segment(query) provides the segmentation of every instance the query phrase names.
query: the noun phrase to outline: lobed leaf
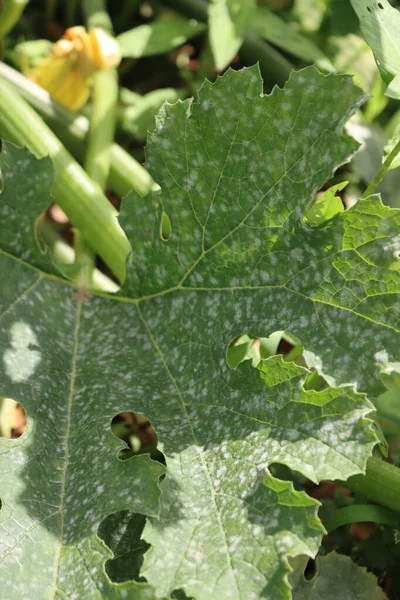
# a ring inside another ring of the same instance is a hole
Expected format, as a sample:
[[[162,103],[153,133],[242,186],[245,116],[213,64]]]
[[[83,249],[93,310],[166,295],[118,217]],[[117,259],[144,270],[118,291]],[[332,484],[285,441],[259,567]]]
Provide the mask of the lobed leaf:
[[[378,366],[383,350],[389,361],[398,360],[399,326],[396,299],[399,293],[398,248],[399,212],[385,207],[374,196],[333,217],[325,227],[306,227],[301,216],[333,171],[350,158],[358,145],[343,133],[344,123],[365,98],[347,76],[323,76],[313,67],[292,75],[285,88],[263,97],[259,71],[254,67],[203,85],[197,105],[187,101],[163,107],[148,146],[148,167],[162,190],[144,199],[132,193],[124,202],[121,220],[134,249],[126,283],[117,297],[76,294],[31,248],[24,234],[14,252],[7,241],[0,259],[6,283],[2,290],[0,394],[21,401],[28,415],[28,429],[19,440],[2,440],[1,535],[3,550],[0,579],[19,582],[18,592],[6,586],[6,597],[56,597],[115,598],[140,591],[160,599],[179,589],[198,600],[222,597],[237,600],[291,598],[288,557],[299,555],[315,556],[324,530],[317,516],[317,502],[270,474],[269,465],[281,462],[312,480],[345,478],[363,471],[377,439],[368,416],[373,407],[363,393],[376,394],[383,389]],[[104,516],[126,509],[150,516],[142,537],[150,545],[141,573],[149,584],[129,583],[123,590],[108,580],[103,563],[111,556],[95,533]],[[331,385],[319,392],[303,388],[310,371],[275,356],[262,360],[255,370],[248,360],[230,369],[226,355],[228,345],[239,336],[266,337],[276,331],[288,331],[303,342],[308,367],[316,366]],[[121,463],[116,456],[122,444],[109,431],[112,417],[123,410],[145,414],[155,428],[167,460],[167,476],[159,483],[164,467],[143,454]],[[40,170],[49,164],[9,145],[7,149],[16,182],[25,177],[21,167]],[[168,241],[160,233],[165,212],[171,224]],[[35,553],[35,572],[28,568]],[[16,200],[12,210],[24,212]]]

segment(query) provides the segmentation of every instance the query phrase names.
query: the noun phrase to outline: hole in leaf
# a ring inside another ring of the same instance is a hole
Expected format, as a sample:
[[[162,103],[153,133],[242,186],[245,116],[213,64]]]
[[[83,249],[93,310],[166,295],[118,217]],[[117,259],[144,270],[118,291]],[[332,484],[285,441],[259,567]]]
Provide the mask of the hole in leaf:
[[[285,362],[293,362],[298,365],[307,368],[308,366],[303,353],[304,348],[300,340],[286,331],[281,330],[273,332],[269,337],[256,337],[246,334],[240,336],[233,339],[229,345],[226,352],[226,358],[228,365],[231,369],[236,369],[242,363],[246,361],[251,361],[253,367],[257,368],[261,361],[265,360],[274,356],[282,356]],[[304,390],[311,390],[320,391],[326,388],[328,384],[322,376],[315,370],[312,370],[303,383]]]
[[[171,238],[172,231],[171,222],[169,217],[166,212],[163,212],[161,218],[160,233],[162,240],[167,241]]]
[[[236,369],[239,364],[247,360],[251,360],[254,367],[258,365],[260,361],[275,355],[282,355],[285,360],[295,362],[305,367],[305,362],[302,356],[303,346],[299,340],[285,331],[275,331],[268,337],[260,337],[256,338],[246,334],[240,336],[234,339],[227,348],[227,361],[230,368]]]
[[[143,562],[145,552],[150,548],[150,544],[141,538],[146,521],[146,516],[126,511],[120,511],[120,512],[112,514],[102,521],[98,530],[98,535],[113,552],[114,558],[106,562],[106,571],[112,581],[120,584],[128,579],[138,581],[146,581],[140,576],[140,572]]]
[[[0,398],[0,437],[11,439],[15,439],[21,436],[24,432],[26,428],[27,420],[26,414],[21,404],[9,398]]]
[[[182,589],[177,589],[179,590],[176,590],[172,593],[171,598],[174,600],[194,600],[194,598],[190,597],[188,597]]]
[[[316,573],[316,562],[315,560],[310,558],[306,566],[304,573],[304,578],[309,581],[313,579],[315,577]]]
[[[385,8],[383,6],[379,1],[378,6],[379,8],[383,10]]]
[[[111,428],[113,434],[127,444],[127,448],[121,449],[117,457],[121,460],[126,460],[134,456],[147,453],[150,454],[151,458],[165,464],[165,457],[158,449],[158,437],[150,421],[144,415],[134,412],[121,412],[114,417],[112,421]]]

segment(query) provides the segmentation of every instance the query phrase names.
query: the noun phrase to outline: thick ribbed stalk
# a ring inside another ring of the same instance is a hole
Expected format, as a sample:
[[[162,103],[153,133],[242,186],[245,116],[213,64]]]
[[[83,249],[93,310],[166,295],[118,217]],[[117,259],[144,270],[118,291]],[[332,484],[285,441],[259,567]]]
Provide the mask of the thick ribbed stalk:
[[[117,76],[116,71],[113,69],[109,71],[101,71],[95,74],[92,101],[92,109],[90,121],[90,126],[87,151],[85,165],[85,169],[91,178],[104,188],[108,180],[111,162],[111,149],[115,133],[117,110],[118,88]]]
[[[129,243],[117,220],[117,211],[112,206],[98,185],[91,180],[85,172],[66,150],[59,140],[36,113],[5,81],[1,79],[0,90],[0,135],[6,139],[10,133],[11,138],[24,145],[39,158],[49,155],[53,161],[54,167],[57,173],[53,186],[53,195],[56,202],[64,211],[73,225],[78,228],[84,237],[122,282],[125,277],[125,262],[130,249]]]
[[[89,127],[89,121],[84,115],[78,115],[50,98],[49,93],[29,80],[18,72],[1,62],[0,63],[0,76],[10,83],[14,89],[18,91],[39,113],[66,147],[79,160],[83,162],[86,154],[87,138]],[[145,196],[153,189],[158,187],[144,167],[119,145],[113,143],[111,149],[111,166],[107,184],[110,189],[123,198],[134,188],[140,195]]]
[[[376,189],[381,182],[393,162],[400,152],[400,140],[395,146],[387,157],[382,166],[369,185],[363,194],[362,193],[361,199],[367,198],[369,196],[374,193]]]
[[[118,81],[116,69],[95,72],[93,86],[90,125],[87,150],[85,162],[85,169],[89,176],[104,190],[109,175],[111,160],[111,149],[114,139],[117,119]],[[77,232],[75,246],[76,258],[83,266],[79,276],[80,284],[85,287],[91,287],[95,256],[91,248]],[[111,34],[112,30],[112,23],[105,9],[105,3],[101,0],[86,0],[84,4],[88,28],[100,26]]]
[[[367,498],[381,505],[400,513],[400,468],[386,462],[379,458],[371,457],[368,461],[365,475],[356,475],[349,478],[343,485],[355,492],[360,493]]]

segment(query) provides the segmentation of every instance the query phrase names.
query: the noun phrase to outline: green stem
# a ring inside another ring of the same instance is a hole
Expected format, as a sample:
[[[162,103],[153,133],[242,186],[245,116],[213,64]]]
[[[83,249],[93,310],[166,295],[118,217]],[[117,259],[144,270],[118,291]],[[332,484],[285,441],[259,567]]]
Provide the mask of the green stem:
[[[398,524],[399,520],[399,514],[383,507],[371,504],[372,505],[353,504],[353,505],[334,510],[323,522],[323,524],[328,533],[344,525],[360,522],[368,522],[388,524],[394,526]]]
[[[92,105],[88,143],[85,161],[85,169],[91,179],[104,189],[110,172],[111,156],[111,149],[114,139],[117,119],[118,85],[118,79],[116,69],[98,71],[94,76],[92,95]],[[80,273],[80,285],[91,288],[95,257],[91,248],[81,236],[76,231],[76,259],[81,261],[84,266]],[[105,3],[101,0],[86,0],[84,4],[88,28],[100,26],[112,34],[112,24],[105,9]]]
[[[38,159],[50,155],[57,173],[53,186],[54,199],[67,215],[71,223],[78,229],[93,248],[104,260],[121,282],[125,277],[125,260],[130,251],[130,245],[117,220],[117,212],[112,206],[97,184],[93,182],[37,114],[5,81],[1,79],[0,92],[0,135],[7,139],[9,135],[20,144],[26,146]]]
[[[75,251],[63,238],[52,224],[46,219],[42,219],[38,226],[38,235],[40,240],[44,241],[51,251],[52,258],[62,273],[64,265],[71,265],[78,262],[75,257]],[[119,286],[112,280],[99,270],[95,268],[93,272],[92,285],[92,289],[104,292],[114,293],[119,290]],[[69,276],[68,272],[64,275]]]
[[[400,469],[397,467],[388,463],[377,457],[371,457],[368,461],[365,475],[357,475],[350,477],[347,481],[341,483],[346,487],[357,493],[361,493],[367,498],[383,506],[400,513]]]
[[[0,61],[0,76],[11,84],[39,113],[67,148],[78,160],[83,161],[86,153],[86,145],[89,128],[89,121],[85,116],[76,114],[53,100],[47,92],[10,67]],[[120,146],[114,143],[111,148],[111,167],[107,185],[117,194],[122,197],[126,196],[133,188],[141,195],[145,196],[153,189],[159,188],[144,167]]]
[[[400,152],[400,140],[395,146],[388,156],[380,169],[375,176],[365,191],[362,195],[360,199],[364,199],[371,195],[376,189],[382,180],[389,168],[391,164]]]
[[[294,66],[271,46],[252,34],[247,33],[244,37],[244,41],[240,51],[240,54],[247,64],[252,64],[259,62],[261,72],[266,82],[271,85],[276,84],[283,85],[287,80]],[[164,0],[164,2],[172,8],[181,12],[190,17],[206,22],[208,18],[207,3],[203,0]]]
[[[88,141],[88,145],[85,164],[85,169],[91,178],[95,181],[104,189],[108,180],[111,162],[111,149],[115,133],[117,112],[118,88],[118,83],[116,69],[106,71],[99,71],[95,76],[92,97],[92,108]]]
[[[5,5],[4,9],[0,13],[0,38],[2,38],[10,32],[22,15],[23,11],[29,0],[8,0]]]
[[[90,177],[104,189],[109,175],[111,163],[111,149],[115,135],[117,119],[117,108],[119,89],[116,68],[97,72],[94,77],[92,96],[92,105],[88,143],[85,162],[85,168]],[[88,29],[92,27],[101,27],[111,35],[113,34],[112,22],[106,10],[105,0],[84,0],[83,5]]]

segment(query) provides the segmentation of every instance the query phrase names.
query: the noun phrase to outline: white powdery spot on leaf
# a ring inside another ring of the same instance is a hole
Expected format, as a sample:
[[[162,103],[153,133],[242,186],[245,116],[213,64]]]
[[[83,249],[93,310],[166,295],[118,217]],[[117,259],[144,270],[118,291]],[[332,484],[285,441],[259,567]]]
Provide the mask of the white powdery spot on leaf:
[[[53,174],[49,161],[38,162],[26,151],[11,149],[0,161],[6,184],[0,214],[2,268],[10,274],[0,293],[3,365],[18,362],[18,369],[0,374],[4,393],[21,401],[29,417],[26,434],[10,445],[4,442],[0,468],[8,482],[0,490],[3,505],[0,526],[8,595],[12,598],[17,580],[19,597],[44,597],[57,581],[61,596],[84,598],[161,598],[180,588],[198,600],[275,598],[289,598],[287,556],[316,554],[323,533],[315,501],[269,473],[271,463],[283,463],[311,479],[340,478],[362,471],[377,439],[367,418],[372,407],[361,392],[375,393],[380,388],[379,366],[399,358],[398,314],[391,299],[400,292],[399,275],[393,264],[399,221],[398,212],[383,207],[377,198],[368,199],[334,218],[327,228],[313,229],[302,223],[302,212],[333,173],[357,149],[354,141],[343,133],[344,121],[365,98],[348,78],[321,75],[314,67],[293,75],[285,88],[265,97],[256,67],[242,72],[231,72],[202,88],[198,104],[182,103],[165,107],[148,145],[148,166],[162,190],[142,200],[133,194],[124,202],[121,219],[133,247],[133,260],[119,299],[77,295],[60,281],[45,278],[51,263],[34,245],[34,213],[48,197]],[[125,510],[150,516],[143,538],[151,544],[141,571],[150,584],[115,585],[105,576],[104,564],[112,555],[95,533],[104,517]],[[307,370],[273,356],[254,370],[248,362],[230,370],[226,360],[227,345],[242,334],[265,337],[284,329],[303,342],[307,364],[321,370],[330,386],[320,392],[303,389]],[[124,444],[110,432],[113,416],[125,410],[147,416],[155,429],[167,462],[167,476],[159,483],[165,468],[144,453],[122,463],[117,457]],[[164,210],[172,223],[170,240],[162,240],[159,228]],[[35,554],[36,571],[21,579],[20,564],[30,564]],[[26,243],[18,224],[32,233]],[[23,323],[23,332],[16,341],[12,333]],[[44,272],[40,277],[23,260]]]

